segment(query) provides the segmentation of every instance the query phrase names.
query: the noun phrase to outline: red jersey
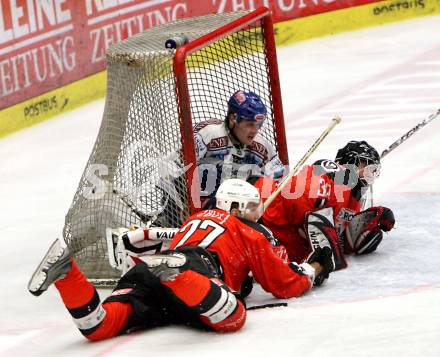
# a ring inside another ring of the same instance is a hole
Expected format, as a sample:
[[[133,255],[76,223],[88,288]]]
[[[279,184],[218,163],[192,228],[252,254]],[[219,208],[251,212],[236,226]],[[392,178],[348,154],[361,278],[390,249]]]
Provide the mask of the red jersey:
[[[279,298],[287,298],[300,296],[306,292],[312,287],[310,279],[297,264],[291,263],[280,257],[276,247],[269,242],[270,234],[265,228],[257,223],[237,218],[227,212],[217,209],[198,212],[193,215],[183,225],[171,242],[170,249],[174,249],[183,246],[201,246],[217,256],[223,271],[223,281],[234,290],[239,290],[242,283],[251,270],[254,278],[262,287],[266,291]]]
[[[343,184],[344,169],[329,160],[321,160],[314,165],[305,167],[294,177],[290,181],[264,212],[262,218],[263,224],[273,231],[276,238],[286,247],[289,259],[300,262],[307,258],[311,251],[309,242],[304,233],[304,226],[307,213],[332,206],[336,231],[341,232],[345,227],[351,217],[344,219],[343,215],[353,214],[359,212],[361,208],[360,202],[352,196],[350,188]],[[264,201],[276,188],[277,182],[266,177],[261,177],[255,184]],[[335,181],[342,183],[337,185]]]

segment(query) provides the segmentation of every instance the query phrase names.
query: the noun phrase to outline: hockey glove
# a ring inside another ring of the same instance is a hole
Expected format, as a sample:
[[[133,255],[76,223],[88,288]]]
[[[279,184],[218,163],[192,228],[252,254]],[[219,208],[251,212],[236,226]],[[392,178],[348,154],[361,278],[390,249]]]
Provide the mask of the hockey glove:
[[[333,255],[334,263],[334,270],[344,269],[347,265],[347,264],[339,246],[337,233],[333,223],[333,208],[326,208],[317,211],[308,213],[306,217],[305,230],[308,239],[312,248],[312,252],[318,248],[329,247]]]
[[[250,275],[248,275],[244,280],[241,285],[240,291],[239,294],[242,300],[244,301],[244,300],[251,292],[253,288],[253,277]]]
[[[320,264],[322,268],[322,272],[315,276],[314,285],[319,286],[328,278],[330,273],[334,270],[334,266],[332,250],[328,247],[317,247],[311,254],[308,258],[307,261],[308,264],[315,263],[315,262]]]
[[[345,232],[347,242],[354,253],[358,255],[371,253],[377,249],[383,238],[383,234],[382,231],[388,232],[394,227],[395,221],[394,215],[391,209],[384,207],[371,207],[366,210],[356,214],[350,222]]]

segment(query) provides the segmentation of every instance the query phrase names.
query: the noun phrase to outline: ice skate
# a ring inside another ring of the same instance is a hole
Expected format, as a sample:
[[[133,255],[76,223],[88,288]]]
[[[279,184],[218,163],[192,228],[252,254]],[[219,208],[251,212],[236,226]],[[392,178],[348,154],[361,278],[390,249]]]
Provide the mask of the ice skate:
[[[32,276],[28,284],[28,289],[33,295],[38,296],[48,289],[49,286],[57,280],[61,278],[70,271],[72,264],[68,247],[66,246],[62,246],[60,240],[56,239],[52,244],[44,257]]]

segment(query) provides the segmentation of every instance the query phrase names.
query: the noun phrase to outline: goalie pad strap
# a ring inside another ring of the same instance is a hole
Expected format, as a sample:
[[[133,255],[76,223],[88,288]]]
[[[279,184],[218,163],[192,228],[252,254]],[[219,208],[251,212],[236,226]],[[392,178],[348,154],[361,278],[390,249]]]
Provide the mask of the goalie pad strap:
[[[135,246],[131,243],[130,239],[126,233],[122,237],[123,242],[126,249],[136,254],[140,254],[144,253],[148,251],[153,251],[153,249],[156,253],[160,252],[163,243],[161,240],[159,243],[149,246],[140,248]]]

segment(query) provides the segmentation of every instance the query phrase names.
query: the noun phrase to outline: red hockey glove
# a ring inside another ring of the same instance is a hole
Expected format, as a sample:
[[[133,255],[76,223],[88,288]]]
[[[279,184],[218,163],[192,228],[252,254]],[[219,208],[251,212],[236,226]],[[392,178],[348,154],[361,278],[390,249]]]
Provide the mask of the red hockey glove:
[[[391,209],[384,207],[371,207],[366,210],[356,214],[350,222],[345,232],[348,244],[355,254],[367,254],[375,251],[382,240],[383,236],[382,231],[389,231],[394,227],[395,221],[394,215]]]

